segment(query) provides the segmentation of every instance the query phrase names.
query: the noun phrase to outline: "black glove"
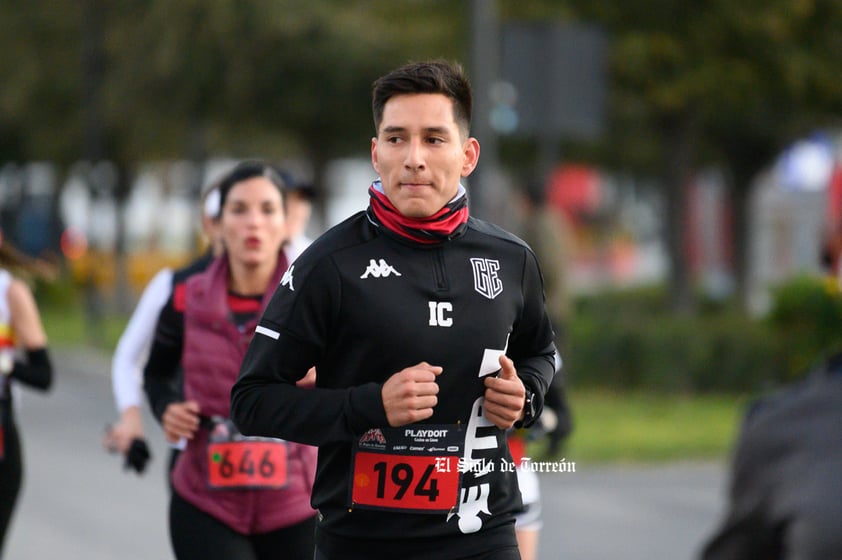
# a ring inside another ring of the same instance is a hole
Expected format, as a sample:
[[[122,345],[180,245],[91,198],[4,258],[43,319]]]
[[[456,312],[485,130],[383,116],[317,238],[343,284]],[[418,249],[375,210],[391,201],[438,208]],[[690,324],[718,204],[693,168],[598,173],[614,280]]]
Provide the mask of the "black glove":
[[[148,461],[150,460],[151,455],[145,440],[140,438],[133,439],[130,447],[125,456],[124,470],[134,469],[138,474],[142,474]]]

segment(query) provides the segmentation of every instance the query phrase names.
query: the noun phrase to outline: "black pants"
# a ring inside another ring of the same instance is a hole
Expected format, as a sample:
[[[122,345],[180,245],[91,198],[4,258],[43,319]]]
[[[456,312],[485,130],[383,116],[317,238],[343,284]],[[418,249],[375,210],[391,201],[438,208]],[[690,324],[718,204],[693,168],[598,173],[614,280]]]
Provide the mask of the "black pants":
[[[225,524],[197,508],[179,496],[176,492],[172,492],[170,506],[170,539],[177,560],[311,560],[314,552],[315,516],[295,525],[263,534],[253,535],[244,535],[235,531]]]
[[[14,512],[22,482],[22,474],[23,470],[21,446],[15,422],[7,418],[4,424],[4,456],[0,463],[0,558],[2,555],[4,540]]]

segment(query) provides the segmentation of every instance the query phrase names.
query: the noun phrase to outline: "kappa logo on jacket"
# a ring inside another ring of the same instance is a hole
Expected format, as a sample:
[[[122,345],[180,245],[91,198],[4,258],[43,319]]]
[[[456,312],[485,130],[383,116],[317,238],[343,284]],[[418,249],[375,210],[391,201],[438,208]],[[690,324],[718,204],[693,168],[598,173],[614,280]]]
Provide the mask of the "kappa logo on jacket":
[[[392,266],[388,264],[382,257],[378,262],[374,259],[370,259],[369,264],[364,273],[360,277],[362,280],[370,277],[379,278],[384,278],[391,275],[400,276],[402,275]]]

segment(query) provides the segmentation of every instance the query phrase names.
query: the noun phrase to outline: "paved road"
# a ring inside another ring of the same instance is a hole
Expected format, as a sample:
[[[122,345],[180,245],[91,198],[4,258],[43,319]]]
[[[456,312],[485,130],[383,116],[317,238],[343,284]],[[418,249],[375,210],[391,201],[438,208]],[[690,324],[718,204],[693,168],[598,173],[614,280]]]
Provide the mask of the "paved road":
[[[18,416],[26,460],[24,488],[4,556],[5,560],[37,560],[55,558],[70,560],[151,560],[171,558],[166,527],[167,495],[164,467],[165,450],[160,444],[164,441],[151,419],[147,419],[153,444],[153,460],[143,478],[124,472],[117,457],[106,454],[99,443],[105,424],[115,419],[107,358],[97,353],[73,353],[53,351],[56,373],[55,384],[51,393],[45,396],[27,391],[19,398]]]
[[[53,351],[58,372],[54,391],[47,396],[26,392],[19,401],[19,420],[24,439],[26,468],[24,490],[7,544],[5,560],[36,560],[52,558],[67,560],[148,560],[171,559],[166,528],[167,490],[163,469],[167,452],[160,433],[148,417],[154,460],[142,478],[122,471],[118,458],[103,453],[99,438],[105,423],[114,419],[107,358],[99,353]],[[722,505],[723,471],[719,464],[674,464],[662,467],[595,467],[577,463],[575,474],[543,474],[545,525],[541,538],[540,559],[613,560],[681,560],[694,558],[704,537],[713,529]]]
[[[540,542],[541,559],[612,560],[688,560],[696,558],[701,545],[715,527],[723,504],[724,473],[721,465],[682,463],[656,467],[611,467],[593,468],[577,464],[576,474],[546,474],[541,478],[544,500],[545,523]]]

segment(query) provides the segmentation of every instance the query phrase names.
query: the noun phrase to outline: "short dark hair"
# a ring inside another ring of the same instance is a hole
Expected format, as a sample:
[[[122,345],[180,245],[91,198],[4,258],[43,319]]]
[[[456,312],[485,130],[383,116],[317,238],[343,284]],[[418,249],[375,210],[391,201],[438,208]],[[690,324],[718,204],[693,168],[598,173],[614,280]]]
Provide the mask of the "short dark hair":
[[[472,91],[470,82],[460,64],[439,59],[430,61],[409,63],[394,70],[379,78],[372,85],[372,109],[376,134],[382,121],[384,108],[389,99],[394,96],[403,94],[438,93],[443,94],[453,101],[454,118],[465,135],[469,134],[472,112]]]
[[[285,181],[272,165],[258,160],[246,160],[238,164],[220,180],[218,188],[219,194],[219,211],[216,218],[221,217],[222,211],[227,197],[231,189],[237,184],[243,181],[257,177],[265,177],[274,185],[278,188],[284,207],[286,203],[285,191],[286,185]]]

